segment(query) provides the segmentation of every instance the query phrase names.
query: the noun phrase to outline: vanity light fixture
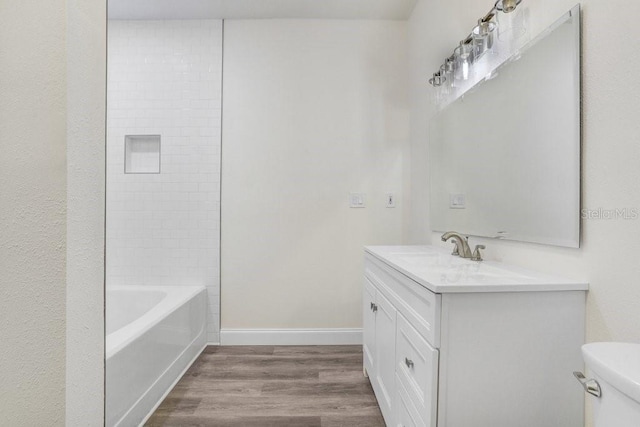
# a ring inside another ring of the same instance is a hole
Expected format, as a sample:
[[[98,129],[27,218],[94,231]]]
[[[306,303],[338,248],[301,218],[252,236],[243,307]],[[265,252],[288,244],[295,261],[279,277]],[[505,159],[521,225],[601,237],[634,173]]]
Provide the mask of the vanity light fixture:
[[[478,20],[478,24],[467,37],[460,42],[459,46],[455,48],[453,55],[447,58],[438,71],[437,70],[429,80],[430,84],[435,87],[441,87],[447,80],[451,86],[456,80],[465,80],[469,79],[473,62],[486,52],[492,50],[495,31],[498,28],[497,17],[498,12],[506,13],[510,13],[514,11],[523,0],[498,0],[490,11],[483,17]]]

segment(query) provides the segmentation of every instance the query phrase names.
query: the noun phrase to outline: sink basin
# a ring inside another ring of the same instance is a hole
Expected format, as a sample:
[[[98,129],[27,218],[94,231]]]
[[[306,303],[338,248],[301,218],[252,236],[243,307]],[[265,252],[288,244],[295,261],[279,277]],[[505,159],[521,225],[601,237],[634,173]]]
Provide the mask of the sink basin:
[[[471,260],[455,257],[445,253],[423,252],[409,252],[405,253],[399,252],[401,253],[393,253],[389,255],[399,262],[403,262],[412,264],[416,264],[434,266],[441,266],[462,265],[469,264]]]
[[[502,283],[506,281],[512,281],[516,276],[522,281],[522,274],[515,275],[514,273],[508,270],[494,267],[484,262],[472,261],[468,259],[456,257],[446,253],[428,253],[410,252],[404,253],[400,252],[391,254],[397,262],[420,268],[433,277],[438,277],[440,281],[447,283],[472,282],[485,283],[489,281]]]
[[[391,253],[390,255],[398,258],[404,261],[412,262],[423,262],[426,260],[433,259],[439,257],[439,254],[435,253],[431,253],[409,252],[401,252],[397,253]]]
[[[473,264],[467,264],[432,267],[430,273],[439,277],[440,281],[447,283],[471,283],[482,284],[491,283],[498,284],[524,280],[523,275],[516,275],[509,271],[474,262]]]

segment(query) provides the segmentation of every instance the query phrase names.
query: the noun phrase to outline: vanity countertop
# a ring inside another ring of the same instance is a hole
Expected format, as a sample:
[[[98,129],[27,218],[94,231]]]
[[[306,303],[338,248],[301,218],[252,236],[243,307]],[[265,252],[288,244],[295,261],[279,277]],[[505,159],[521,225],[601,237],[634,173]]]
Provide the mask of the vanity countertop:
[[[489,261],[477,262],[451,255],[450,251],[434,246],[367,246],[364,251],[417,282],[434,293],[445,293],[551,291],[587,291],[589,286],[586,282],[556,277],[497,262]]]

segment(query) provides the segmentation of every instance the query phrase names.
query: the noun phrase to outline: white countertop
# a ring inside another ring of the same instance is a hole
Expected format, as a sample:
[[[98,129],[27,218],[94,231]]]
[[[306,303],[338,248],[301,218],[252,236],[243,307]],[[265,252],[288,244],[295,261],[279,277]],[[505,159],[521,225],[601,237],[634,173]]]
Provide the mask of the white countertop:
[[[582,281],[570,280],[539,273],[521,268],[491,261],[485,261],[477,262],[451,255],[450,251],[435,246],[367,246],[364,251],[400,272],[435,293],[495,292],[548,291],[588,290],[588,284]]]

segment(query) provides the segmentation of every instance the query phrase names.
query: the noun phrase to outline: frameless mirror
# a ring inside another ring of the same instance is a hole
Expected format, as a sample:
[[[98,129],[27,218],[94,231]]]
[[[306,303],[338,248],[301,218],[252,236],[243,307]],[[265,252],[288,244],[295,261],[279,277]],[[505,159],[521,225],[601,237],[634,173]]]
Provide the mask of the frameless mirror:
[[[430,124],[431,211],[433,231],[455,230],[466,234],[571,247],[579,247],[580,191],[580,48],[579,7],[576,6],[542,34],[497,68],[491,75],[439,112]]]

